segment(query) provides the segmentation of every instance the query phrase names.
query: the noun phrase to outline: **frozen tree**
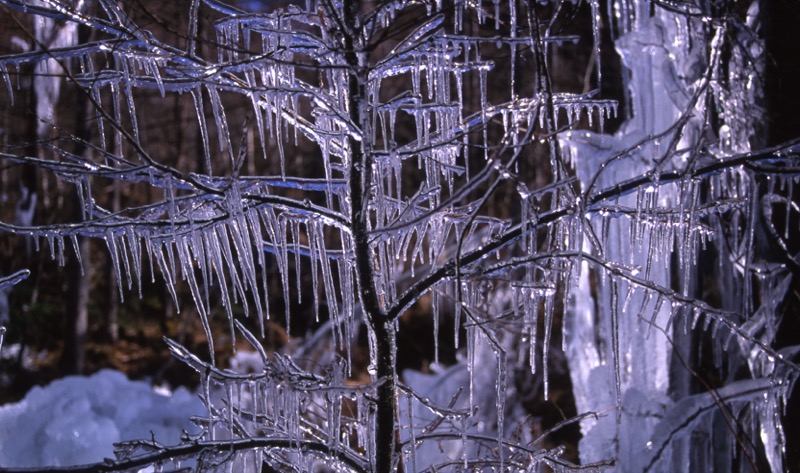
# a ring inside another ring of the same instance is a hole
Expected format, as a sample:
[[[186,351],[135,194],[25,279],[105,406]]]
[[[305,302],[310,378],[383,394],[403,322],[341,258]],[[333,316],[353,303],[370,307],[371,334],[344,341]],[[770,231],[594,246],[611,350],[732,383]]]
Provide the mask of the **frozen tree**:
[[[0,56],[0,72],[14,97],[14,74],[23,65],[56,61],[93,109],[95,132],[91,139],[66,135],[47,143],[53,158],[3,151],[5,163],[33,165],[75,186],[82,210],[81,220],[51,225],[0,224],[2,231],[32,237],[61,261],[83,236],[105,240],[122,293],[158,272],[177,305],[177,282],[187,284],[209,341],[209,359],[167,339],[172,354],[198,371],[208,416],[197,420],[204,433],[171,448],[147,440],[119,445],[118,458],[102,468],[123,471],[155,464],[162,468],[257,471],[535,471],[589,468],[641,471],[784,470],[785,441],[781,416],[797,372],[796,346],[778,346],[777,338],[798,264],[794,245],[800,214],[792,189],[799,168],[796,142],[765,148],[760,133],[764,48],[759,33],[759,2],[622,0],[610,1],[308,1],[251,14],[252,1],[232,6],[213,0],[187,1],[185,30],[169,38],[138,23],[119,1],[2,0],[3,9],[72,24],[92,32],[91,40],[52,48],[38,41],[30,51]],[[578,410],[582,433],[580,467],[565,460],[562,448],[544,449],[516,398],[524,393],[518,378],[536,376],[548,398],[553,358],[567,357]],[[139,105],[151,94],[191,96],[203,152],[196,167],[156,155],[142,127],[154,112]],[[396,341],[401,319],[414,305],[429,304],[435,343],[448,336],[464,348],[459,363],[430,375],[397,372]],[[315,317],[327,320],[315,334],[284,353],[267,353],[261,342],[277,289],[290,327],[290,297],[310,292]],[[216,300],[227,312],[231,335],[244,337],[259,353],[261,368],[247,375],[217,366],[209,317]],[[110,180],[143,189],[150,200],[118,211],[108,210],[96,182]],[[622,63],[624,97],[603,96],[608,42],[610,37]],[[368,382],[353,381],[353,345],[363,328],[369,342]],[[571,55],[585,75],[579,82],[555,72]],[[622,99],[627,119],[612,135],[603,130],[616,113]],[[313,149],[314,169],[305,169],[298,154]],[[453,333],[438,333],[444,315],[454,318]],[[249,104],[246,115],[229,111],[238,100]],[[255,161],[269,163],[251,176]],[[255,334],[243,318],[255,319]]]

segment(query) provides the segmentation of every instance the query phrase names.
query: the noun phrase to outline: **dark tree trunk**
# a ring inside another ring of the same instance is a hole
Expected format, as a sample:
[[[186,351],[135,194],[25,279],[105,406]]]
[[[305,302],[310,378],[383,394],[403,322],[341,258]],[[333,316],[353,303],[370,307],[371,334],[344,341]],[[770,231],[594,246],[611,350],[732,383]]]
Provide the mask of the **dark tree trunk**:
[[[69,277],[67,303],[65,317],[66,321],[64,347],[61,360],[61,366],[65,373],[80,374],[85,371],[85,345],[88,329],[88,305],[91,281],[91,264],[89,260],[89,240],[81,236],[78,241],[83,260],[83,270],[77,256],[71,256],[67,264],[67,272]]]
[[[65,310],[65,330],[64,347],[61,360],[61,367],[66,373],[78,374],[85,373],[85,347],[88,330],[88,311],[92,269],[89,241],[86,237],[78,237],[78,254],[71,254],[67,261],[68,285],[67,304]],[[80,95],[75,110],[75,132],[76,138],[74,152],[75,156],[84,156],[88,151],[86,144],[91,140],[91,132],[87,124],[87,120],[89,113],[89,101]],[[84,211],[78,198],[74,198],[71,207],[71,221],[79,222],[84,220]],[[85,28],[79,28],[79,42],[82,43],[88,40],[89,30]]]

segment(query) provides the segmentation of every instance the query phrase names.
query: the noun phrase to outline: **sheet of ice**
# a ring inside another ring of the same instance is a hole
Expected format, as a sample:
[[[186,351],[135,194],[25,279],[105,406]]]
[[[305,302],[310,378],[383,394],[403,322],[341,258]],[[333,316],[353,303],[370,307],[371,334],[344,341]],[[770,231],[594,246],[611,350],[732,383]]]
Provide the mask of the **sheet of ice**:
[[[114,442],[137,439],[153,439],[165,445],[177,444],[184,429],[192,435],[200,431],[188,421],[190,416],[203,414],[205,410],[199,399],[184,388],[178,388],[170,396],[155,391],[148,383],[128,380],[120,371],[104,370],[90,376],[73,376],[57,380],[45,387],[34,387],[21,402],[0,407],[0,467],[31,467],[72,465],[99,462],[106,458],[114,458]]]

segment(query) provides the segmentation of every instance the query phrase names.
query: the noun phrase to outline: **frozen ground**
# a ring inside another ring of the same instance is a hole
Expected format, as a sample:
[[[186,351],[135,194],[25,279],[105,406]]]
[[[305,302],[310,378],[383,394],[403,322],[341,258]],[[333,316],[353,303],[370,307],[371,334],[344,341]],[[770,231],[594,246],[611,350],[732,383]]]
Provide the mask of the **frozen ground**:
[[[164,389],[154,390],[148,383],[128,380],[120,371],[104,370],[90,376],[73,376],[58,380],[47,386],[33,388],[21,402],[0,407],[0,467],[62,466],[91,463],[114,457],[114,442],[137,439],[153,439],[167,445],[179,443],[181,434],[184,429],[190,433],[200,432],[190,421],[190,416],[201,415],[206,411],[199,399],[182,387],[171,393]]]

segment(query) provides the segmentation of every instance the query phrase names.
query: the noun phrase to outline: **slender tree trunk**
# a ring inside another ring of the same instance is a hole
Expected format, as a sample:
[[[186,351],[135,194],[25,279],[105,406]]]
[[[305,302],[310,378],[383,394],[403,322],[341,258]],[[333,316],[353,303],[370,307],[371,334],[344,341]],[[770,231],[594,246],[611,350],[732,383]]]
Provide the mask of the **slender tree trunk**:
[[[88,305],[91,275],[91,264],[88,257],[90,251],[88,238],[79,237],[79,243],[80,251],[84,258],[83,269],[77,256],[71,256],[67,264],[67,272],[69,278],[67,304],[65,316],[66,320],[64,348],[61,359],[61,367],[66,373],[79,374],[85,372],[85,345],[88,329]]]
[[[79,374],[85,372],[85,346],[88,330],[88,307],[92,273],[92,266],[90,258],[90,243],[88,237],[78,236],[79,255],[72,253],[67,262],[67,271],[69,280],[68,287],[67,304],[65,314],[66,319],[64,349],[62,353],[61,364],[63,370],[68,373]],[[85,155],[88,151],[86,144],[91,138],[91,133],[87,125],[87,119],[89,111],[89,102],[85,99],[79,99],[75,114],[77,139],[74,154],[78,156]],[[73,199],[71,206],[71,221],[80,222],[84,220],[84,211],[79,200]],[[87,40],[88,30],[82,28],[79,32],[80,40]]]
[[[363,310],[373,336],[377,359],[370,362],[376,363],[378,385],[375,412],[375,462],[373,466],[375,473],[388,473],[392,471],[397,445],[397,439],[395,434],[396,398],[395,346],[393,330],[381,305],[374,283],[373,257],[368,238],[368,206],[371,183],[370,143],[366,140],[371,136],[368,126],[365,104],[367,97],[366,85],[367,81],[366,52],[358,52],[357,30],[360,1],[348,0],[344,9],[345,15],[344,22],[349,31],[345,31],[343,44],[350,71],[348,82],[349,94],[349,111],[351,122],[359,127],[363,139],[349,141],[352,149],[349,178],[351,228],[354,241],[358,288]]]

